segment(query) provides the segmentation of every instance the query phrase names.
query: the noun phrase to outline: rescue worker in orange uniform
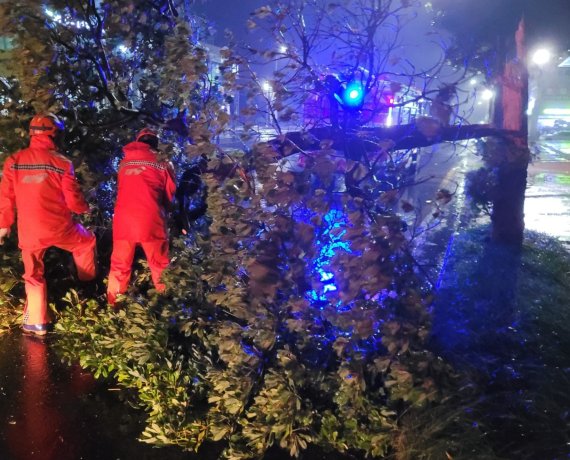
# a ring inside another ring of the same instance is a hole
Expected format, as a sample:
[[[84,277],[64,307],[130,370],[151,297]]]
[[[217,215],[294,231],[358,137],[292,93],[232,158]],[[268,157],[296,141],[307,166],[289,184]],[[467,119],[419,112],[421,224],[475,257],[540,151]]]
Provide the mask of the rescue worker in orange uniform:
[[[72,253],[77,269],[77,275],[80,281],[90,281],[96,277],[95,252],[96,240],[94,234],[73,220],[72,213],[80,214],[89,212],[89,208],[75,178],[72,162],[57,151],[56,138],[63,131],[63,123],[53,114],[39,114],[31,120],[29,131],[30,137],[30,146],[10,156],[4,163],[2,180],[0,184],[0,245],[8,234],[17,217],[18,236],[24,267],[24,279],[27,300],[24,309],[23,331],[45,336],[50,325],[43,258],[47,248],[54,246]]]
[[[109,305],[115,305],[117,295],[125,293],[129,283],[136,246],[140,244],[145,254],[156,291],[163,292],[166,287],[161,281],[161,276],[169,263],[168,248],[167,217],[176,189],[174,170],[170,163],[158,160],[158,137],[155,131],[145,128],[136,136],[136,140],[123,147],[124,157],[119,166],[118,179],[118,189],[113,222],[113,249],[107,291]]]

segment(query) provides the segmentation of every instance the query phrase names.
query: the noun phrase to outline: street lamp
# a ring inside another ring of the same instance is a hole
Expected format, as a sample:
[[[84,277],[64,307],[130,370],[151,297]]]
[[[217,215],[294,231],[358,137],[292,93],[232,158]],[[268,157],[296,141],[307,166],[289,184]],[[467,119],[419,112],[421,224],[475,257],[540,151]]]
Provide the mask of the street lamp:
[[[488,101],[492,99],[494,96],[494,91],[493,91],[489,89],[485,89],[482,93],[482,97],[483,99]]]
[[[267,117],[266,121],[267,125],[271,124],[271,113],[273,100],[274,96],[273,87],[270,81],[266,80],[262,80],[261,87],[263,95],[266,99],[267,107]]]
[[[542,66],[548,63],[552,57],[552,54],[550,50],[545,48],[540,48],[536,50],[535,51],[532,56],[532,62],[538,66]]]
[[[275,55],[273,59],[274,63],[274,72],[277,73],[279,69],[280,60],[281,62],[285,58],[288,51],[288,47],[284,44],[280,44],[277,49],[277,53],[275,53]]]
[[[549,70],[547,64],[553,59],[553,53],[549,47],[542,46],[535,49],[530,58],[531,65],[528,66],[529,76],[528,99],[527,111],[528,121],[528,132],[530,140],[537,140],[540,134],[541,125],[540,114],[539,112],[544,104],[545,95],[543,94],[544,82],[545,76],[549,74]]]

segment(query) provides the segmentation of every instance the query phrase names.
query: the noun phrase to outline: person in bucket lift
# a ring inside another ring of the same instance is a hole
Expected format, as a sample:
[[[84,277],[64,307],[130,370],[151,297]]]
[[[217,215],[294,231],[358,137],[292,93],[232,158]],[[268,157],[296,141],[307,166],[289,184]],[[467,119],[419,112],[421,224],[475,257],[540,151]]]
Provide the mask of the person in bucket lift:
[[[40,336],[46,335],[51,323],[47,303],[47,294],[43,258],[47,249],[52,246],[71,252],[76,266],[79,280],[90,281],[96,277],[95,252],[96,240],[94,234],[73,220],[72,214],[81,214],[89,212],[89,208],[75,178],[72,162],[57,151],[57,145],[64,128],[63,124],[57,116],[47,113],[34,116],[29,126],[30,146],[10,156],[4,163],[2,180],[0,184],[0,245],[8,235],[17,217],[18,238],[23,260],[26,297],[23,319],[23,331]]]
[[[146,128],[139,132],[134,141],[124,146],[123,151],[125,155],[119,166],[117,199],[115,205],[113,224],[113,248],[107,290],[107,297],[109,305],[115,305],[118,295],[126,292],[129,283],[136,246],[141,245],[147,259],[156,291],[163,292],[166,287],[161,281],[161,276],[169,263],[168,248],[167,215],[176,190],[174,169],[170,163],[158,160],[158,136],[155,131]]]

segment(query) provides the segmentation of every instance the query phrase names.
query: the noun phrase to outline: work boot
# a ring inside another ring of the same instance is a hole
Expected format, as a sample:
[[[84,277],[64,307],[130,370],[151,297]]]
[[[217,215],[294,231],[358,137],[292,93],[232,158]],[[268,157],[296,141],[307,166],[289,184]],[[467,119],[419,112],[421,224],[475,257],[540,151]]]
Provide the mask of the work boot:
[[[47,335],[48,330],[51,330],[52,324],[50,323],[46,323],[48,324],[23,324],[22,327],[24,333],[31,334],[38,336],[43,336]]]

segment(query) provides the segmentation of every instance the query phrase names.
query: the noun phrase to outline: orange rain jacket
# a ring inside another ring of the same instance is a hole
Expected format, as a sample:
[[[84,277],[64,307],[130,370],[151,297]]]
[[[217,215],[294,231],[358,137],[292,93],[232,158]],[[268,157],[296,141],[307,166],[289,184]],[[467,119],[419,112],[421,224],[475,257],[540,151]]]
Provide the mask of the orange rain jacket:
[[[29,147],[13,154],[4,163],[2,180],[0,184],[0,228],[10,228],[14,222],[16,210],[18,215],[17,223],[20,248],[30,249],[50,246],[65,239],[67,235],[74,232],[75,223],[71,213],[81,214],[89,211],[89,207],[85,200],[75,177],[72,162],[58,152],[52,139],[46,135],[31,136]]]
[[[176,189],[173,167],[170,163],[158,160],[155,151],[147,144],[140,142],[132,142],[124,146],[123,150],[125,155],[119,166],[118,181],[118,190],[113,223],[113,240],[125,240],[138,243],[168,239],[167,224],[167,214]]]

